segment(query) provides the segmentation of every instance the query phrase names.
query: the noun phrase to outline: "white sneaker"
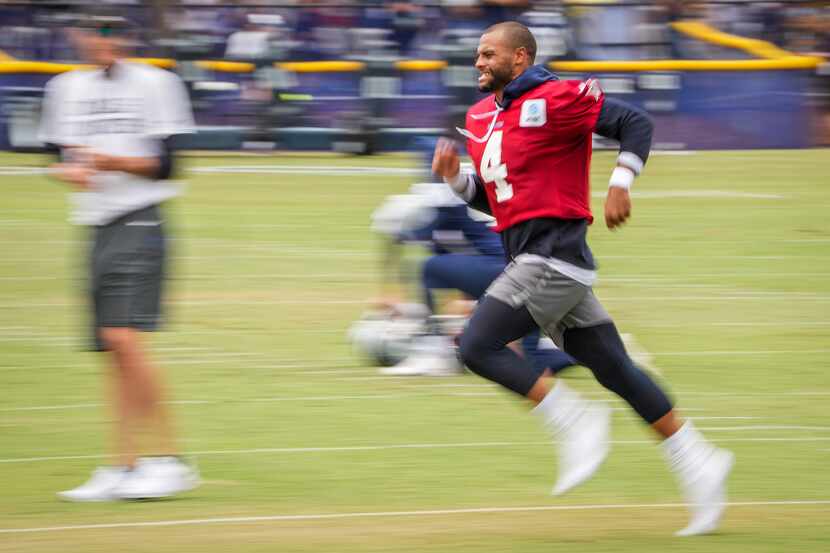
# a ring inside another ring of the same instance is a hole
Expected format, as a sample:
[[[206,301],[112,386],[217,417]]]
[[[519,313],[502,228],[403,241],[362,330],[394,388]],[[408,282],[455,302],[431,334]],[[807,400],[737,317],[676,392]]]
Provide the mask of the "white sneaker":
[[[68,501],[81,502],[112,501],[119,498],[114,493],[118,486],[122,483],[129,472],[125,467],[116,467],[107,466],[96,468],[89,480],[80,486],[70,490],[58,492],[57,496],[61,499]]]
[[[666,448],[672,470],[675,472],[689,506],[691,516],[687,526],[674,535],[679,536],[691,536],[711,533],[717,529],[726,507],[726,482],[734,464],[734,455],[729,451],[718,448],[709,443],[692,426],[688,421],[675,435],[665,441],[673,440]]]
[[[462,374],[464,369],[455,352],[455,345],[449,337],[429,335],[423,336],[416,340],[412,347],[412,353],[402,361],[394,366],[380,369],[378,373],[388,376],[453,376]]]
[[[585,408],[581,416],[568,428],[561,435],[559,449],[559,475],[556,483],[552,491],[553,495],[562,495],[592,477],[606,459],[610,449],[609,442],[611,411],[606,405],[599,403],[593,403]]]
[[[562,495],[588,479],[597,471],[607,457],[610,449],[610,435],[611,409],[602,403],[585,400],[564,385],[561,380],[557,380],[554,388],[534,410],[543,418],[543,422],[558,443],[559,461],[558,479],[552,491],[553,495]]]
[[[146,457],[139,459],[136,466],[114,491],[115,495],[122,499],[154,499],[167,497],[196,488],[201,484],[197,470],[174,457]]]
[[[684,492],[691,504],[690,508],[692,515],[688,525],[683,529],[679,531],[674,535],[684,537],[711,533],[717,529],[726,507],[726,482],[734,464],[734,455],[729,451],[717,448],[701,468],[697,479],[683,482]]]
[[[413,354],[408,357],[398,364],[392,367],[383,368],[379,370],[380,374],[388,376],[455,376],[461,374],[463,369],[457,359],[439,355],[429,354],[423,355]]]

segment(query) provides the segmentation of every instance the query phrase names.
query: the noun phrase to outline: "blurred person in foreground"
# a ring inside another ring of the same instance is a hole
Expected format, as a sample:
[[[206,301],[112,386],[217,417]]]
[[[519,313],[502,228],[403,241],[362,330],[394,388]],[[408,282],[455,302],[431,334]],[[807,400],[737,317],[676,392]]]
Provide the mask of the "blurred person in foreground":
[[[51,167],[51,174],[72,187],[72,223],[89,226],[88,290],[93,326],[94,351],[106,352],[111,365],[109,394],[115,413],[114,439],[115,465],[97,468],[85,484],[57,495],[68,501],[102,501],[118,499],[145,499],[165,497],[194,488],[200,483],[197,472],[178,457],[170,415],[165,404],[161,371],[152,363],[143,331],[155,331],[160,319],[167,244],[160,205],[179,194],[179,186],[169,178],[173,175],[173,138],[193,131],[194,124],[186,90],[176,75],[147,65],[126,62],[126,23],[121,17],[100,14],[86,18],[84,28],[75,35],[85,59],[95,67],[78,69],[57,76],[47,83],[41,126],[41,140],[60,152],[61,161]],[[139,447],[155,455],[138,456]],[[137,444],[139,436],[146,436],[149,443]]]
[[[691,517],[687,526],[676,534],[684,536],[708,533],[717,529],[725,507],[727,479],[734,461],[732,453],[710,444],[689,421],[681,421],[663,390],[632,361],[612,320],[592,291],[597,270],[585,236],[593,219],[590,210],[589,173],[593,132],[619,141],[621,151],[611,178],[605,205],[605,223],[612,230],[626,222],[631,212],[629,188],[649,157],[653,126],[647,115],[628,104],[604,97],[596,81],[562,81],[543,67],[534,65],[536,41],[526,27],[513,21],[493,25],[481,36],[475,59],[479,91],[493,93],[468,110],[464,134],[475,173],[462,172],[455,144],[445,140],[436,145],[432,171],[443,178],[472,207],[493,214],[511,262],[481,300],[460,340],[460,354],[467,368],[534,402],[534,411],[557,440],[560,454],[559,475],[553,493],[562,494],[593,476],[609,452],[610,409],[599,402],[587,401],[557,378],[552,387],[537,375],[527,361],[505,346],[539,325],[566,353],[591,370],[602,385],[622,397],[659,435],[670,466],[675,473],[690,505]]]
[[[488,287],[503,270],[506,264],[504,250],[498,235],[488,227],[489,216],[470,210],[443,182],[413,184],[409,194],[390,196],[373,215],[373,229],[389,238],[384,267],[394,266],[390,258],[397,258],[401,244],[417,244],[426,247],[431,253],[419,268],[419,281],[427,318],[423,331],[413,339],[408,357],[393,366],[382,368],[379,373],[390,376],[448,376],[463,373],[463,367],[457,357],[455,335],[471,310],[469,299],[478,300],[484,295]],[[550,376],[576,363],[547,339],[540,339],[539,329],[534,329],[522,339],[520,353],[529,359],[537,374]],[[466,299],[442,305],[436,294],[449,291],[460,291]],[[383,307],[394,310],[398,302],[387,298],[382,301]]]

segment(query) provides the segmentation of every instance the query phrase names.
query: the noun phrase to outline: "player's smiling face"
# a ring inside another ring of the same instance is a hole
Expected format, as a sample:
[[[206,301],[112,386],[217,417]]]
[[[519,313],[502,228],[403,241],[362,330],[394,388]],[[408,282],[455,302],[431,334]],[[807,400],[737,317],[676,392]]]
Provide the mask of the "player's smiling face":
[[[476,54],[475,67],[479,72],[478,87],[481,92],[499,92],[513,79],[514,61],[515,50],[509,47],[506,43],[501,32],[495,31],[482,35]]]

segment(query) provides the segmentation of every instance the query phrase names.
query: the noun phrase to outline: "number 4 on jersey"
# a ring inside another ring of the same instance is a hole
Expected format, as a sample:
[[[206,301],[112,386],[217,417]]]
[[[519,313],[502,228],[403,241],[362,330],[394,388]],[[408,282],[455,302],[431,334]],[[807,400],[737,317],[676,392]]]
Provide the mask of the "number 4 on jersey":
[[[480,175],[485,182],[495,182],[496,200],[499,204],[513,198],[513,186],[506,180],[508,174],[506,164],[501,163],[502,139],[503,131],[499,130],[492,133],[486,145],[482,158],[480,168]]]

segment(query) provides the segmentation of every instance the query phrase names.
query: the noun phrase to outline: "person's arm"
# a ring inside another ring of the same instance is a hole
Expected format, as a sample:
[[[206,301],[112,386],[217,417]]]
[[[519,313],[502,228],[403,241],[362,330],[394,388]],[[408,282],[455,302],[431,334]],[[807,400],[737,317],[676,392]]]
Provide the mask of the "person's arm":
[[[594,129],[597,134],[616,140],[620,143],[620,153],[617,159],[617,165],[612,174],[605,206],[605,217],[608,228],[613,229],[623,224],[631,216],[631,205],[629,190],[635,178],[641,173],[650,153],[654,125],[650,117],[643,111],[625,102],[609,98],[605,98]]]
[[[82,191],[90,188],[90,181],[95,172],[88,164],[81,162],[76,154],[83,149],[76,146],[62,145],[51,142],[47,142],[45,145],[46,152],[53,155],[56,161],[48,166],[48,174],[54,178],[63,182],[71,185],[77,190]]]
[[[169,136],[159,140],[159,156],[141,157],[115,156],[94,152],[89,152],[89,166],[96,171],[120,171],[155,180],[164,180],[170,178],[174,171],[173,141],[175,137]]]
[[[452,188],[454,192],[472,208],[487,214],[492,215],[484,184],[480,178],[475,173],[462,173],[459,169],[459,173],[453,178],[444,178],[445,182]]]
[[[156,140],[158,145],[157,154],[152,156],[113,156],[94,151],[86,152],[89,165],[96,171],[119,171],[154,180],[165,180],[171,177],[175,171],[173,154],[178,136],[194,132],[195,125],[187,91],[181,80],[172,73],[157,73],[154,79],[147,84],[146,120],[147,138]]]
[[[454,142],[443,137],[437,143],[433,159],[432,172],[441,177],[449,185],[456,195],[476,210],[492,215],[483,182],[474,174],[461,172],[460,159]]]

